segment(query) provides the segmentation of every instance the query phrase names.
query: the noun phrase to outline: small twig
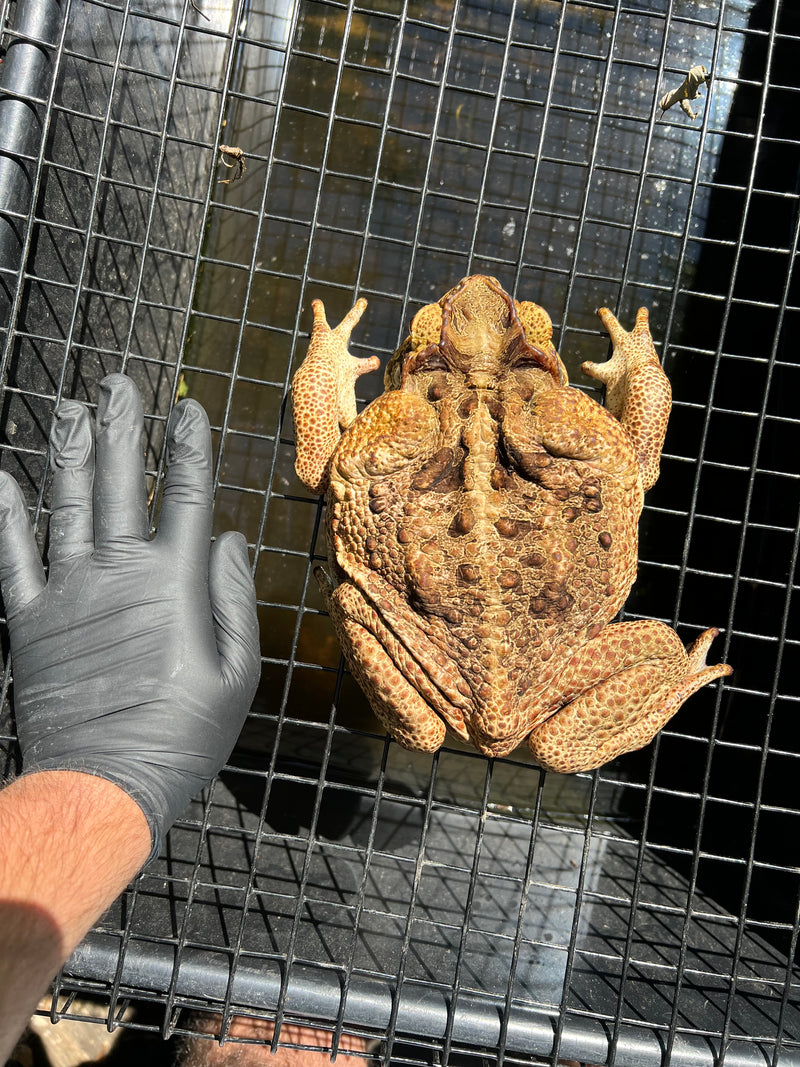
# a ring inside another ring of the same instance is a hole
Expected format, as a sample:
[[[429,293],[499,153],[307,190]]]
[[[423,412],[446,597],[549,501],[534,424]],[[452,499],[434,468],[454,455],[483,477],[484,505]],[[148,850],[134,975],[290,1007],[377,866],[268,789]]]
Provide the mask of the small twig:
[[[236,173],[227,179],[219,179],[220,184],[230,184],[235,181],[241,179],[246,171],[245,159],[245,155],[243,151],[240,147],[233,147],[220,144],[219,149],[222,157],[221,162],[230,169],[235,169]],[[234,162],[227,162],[229,156]]]
[[[702,84],[710,85],[712,76],[702,64],[691,68],[688,72],[682,84],[677,88],[665,94],[658,102],[662,114],[676,103],[680,104],[681,109],[693,120],[699,116],[699,111],[695,112],[688,101],[701,97],[699,89]]]
[[[195,0],[189,0],[191,7],[207,21],[211,21],[210,17],[204,13]]]

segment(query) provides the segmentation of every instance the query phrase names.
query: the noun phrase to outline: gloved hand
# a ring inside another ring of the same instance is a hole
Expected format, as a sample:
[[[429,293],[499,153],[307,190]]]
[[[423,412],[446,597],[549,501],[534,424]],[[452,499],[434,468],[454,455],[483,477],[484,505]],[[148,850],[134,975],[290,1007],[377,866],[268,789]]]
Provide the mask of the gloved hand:
[[[72,400],[61,401],[51,432],[52,502],[47,579],[40,559],[20,488],[10,476],[0,471],[0,582],[10,630],[15,714],[25,773],[35,770],[73,770],[99,775],[117,784],[136,800],[151,825],[154,857],[169,826],[228,759],[255,693],[260,666],[255,594],[244,537],[226,533],[210,546],[212,503],[211,443],[207,415],[190,399],[177,404],[166,427],[168,467],[157,535],[150,540],[145,490],[141,400],[132,380],[114,373],[100,384],[95,434],[88,408]]]

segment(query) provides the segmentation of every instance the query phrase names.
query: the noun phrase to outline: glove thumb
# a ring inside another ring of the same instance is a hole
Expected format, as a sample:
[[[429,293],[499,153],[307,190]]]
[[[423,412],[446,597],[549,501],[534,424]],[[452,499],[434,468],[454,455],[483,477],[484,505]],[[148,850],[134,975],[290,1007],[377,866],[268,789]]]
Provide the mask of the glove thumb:
[[[240,697],[244,704],[244,713],[248,710],[256,690],[260,672],[260,647],[255,588],[251,574],[246,541],[240,533],[225,532],[211,546],[209,570],[210,599],[223,682],[230,698]]]

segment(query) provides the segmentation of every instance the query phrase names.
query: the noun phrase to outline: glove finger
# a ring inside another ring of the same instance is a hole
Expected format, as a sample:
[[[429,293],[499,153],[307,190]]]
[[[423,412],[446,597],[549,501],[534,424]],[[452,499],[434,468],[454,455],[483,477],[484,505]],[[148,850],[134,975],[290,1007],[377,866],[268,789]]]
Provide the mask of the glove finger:
[[[44,570],[28,515],[27,507],[20,488],[14,479],[5,472],[0,472],[0,585],[7,615],[10,620],[40,594],[46,583]]]
[[[240,692],[242,699],[242,720],[249,708],[257,687],[260,671],[260,647],[255,588],[250,568],[246,542],[242,534],[230,532],[221,535],[211,547],[209,575],[211,604],[224,685]]]
[[[142,445],[143,421],[141,401],[138,390],[132,380],[121,374],[112,374],[103,379],[99,388],[96,424],[96,466],[94,488],[94,533],[97,547],[114,540],[131,537],[147,540],[149,532],[144,476],[144,453]]]
[[[64,400],[59,404],[50,433],[50,466],[53,473],[52,508],[49,535],[49,558],[51,565],[90,554],[94,548],[93,515],[92,501],[94,473],[94,434],[90,415],[86,406],[74,400]]]
[[[212,522],[212,453],[209,423],[204,409],[194,400],[185,400],[177,404],[170,415],[167,428],[167,469],[159,519],[159,540],[166,539],[192,561],[207,558]]]

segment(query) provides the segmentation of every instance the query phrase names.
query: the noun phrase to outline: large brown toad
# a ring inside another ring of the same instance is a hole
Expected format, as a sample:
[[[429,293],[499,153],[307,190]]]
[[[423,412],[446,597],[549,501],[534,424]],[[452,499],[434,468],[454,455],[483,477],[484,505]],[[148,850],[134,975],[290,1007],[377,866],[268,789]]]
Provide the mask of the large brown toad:
[[[718,630],[706,630],[686,652],[674,630],[655,620],[608,624],[625,602],[637,568],[637,526],[645,491],[655,483],[672,397],[653,347],[645,308],[628,334],[605,307],[598,312],[615,345],[610,361],[582,369],[606,385],[607,409],[567,383],[566,371],[551,341],[552,324],[545,310],[530,302],[515,302],[493,277],[468,276],[438,302],[417,312],[409,336],[386,367],[385,392],[357,416],[353,384],[359,375],[378,367],[378,358],[356,359],[346,351],[350,334],[367,304],[361,299],[335,330],[328,327],[322,302],[316,300],[310,349],[292,384],[298,475],[311,492],[327,492],[327,529],[332,575],[316,572],[350,669],[367,695],[377,717],[402,746],[432,752],[443,743],[447,726],[488,756],[504,756],[526,738],[540,765],[561,772],[586,771],[649,742],[694,691],[731,671],[727,665],[705,666],[705,655]]]

